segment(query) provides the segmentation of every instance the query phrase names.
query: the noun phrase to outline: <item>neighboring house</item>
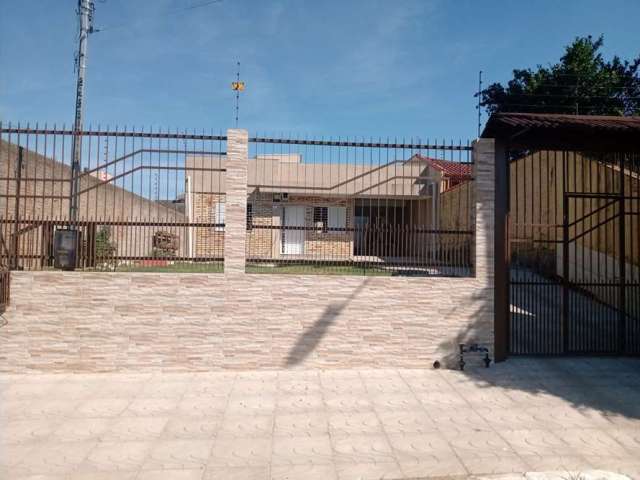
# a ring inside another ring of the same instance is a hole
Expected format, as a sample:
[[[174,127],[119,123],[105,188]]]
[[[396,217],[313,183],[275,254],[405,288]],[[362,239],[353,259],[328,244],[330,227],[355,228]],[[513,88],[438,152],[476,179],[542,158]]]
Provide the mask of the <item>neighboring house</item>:
[[[152,256],[154,249],[154,234],[169,231],[179,239],[176,255],[183,256],[187,229],[183,227],[171,227],[172,223],[184,224],[185,218],[178,205],[165,206],[113,184],[113,177],[106,172],[101,170],[94,172],[85,171],[80,175],[78,219],[85,246],[95,244],[96,237],[104,229],[109,229],[109,240],[115,248],[114,255],[127,258]],[[18,246],[24,266],[50,262],[53,242],[53,231],[69,221],[69,202],[71,170],[70,166],[29,149],[25,149],[21,179],[21,199],[17,216],[21,220]],[[15,144],[0,140],[0,219],[12,219],[16,217],[16,176],[18,148]],[[13,225],[6,223],[0,226],[0,255],[6,258],[12,245]],[[133,226],[120,225],[104,226],[105,222],[128,222],[132,221],[143,222],[145,224]],[[149,225],[157,222],[163,226]]]
[[[612,299],[611,288],[588,284],[597,282],[616,284],[620,276],[620,202],[615,198],[596,198],[597,193],[618,192],[624,178],[625,206],[625,266],[627,281],[636,283],[640,276],[640,219],[637,200],[640,196],[640,174],[626,169],[620,171],[617,157],[595,157],[575,152],[551,151],[538,151],[515,160],[510,163],[510,229],[512,257],[517,265],[532,268],[551,277],[562,277],[564,272],[563,251],[564,230],[563,225],[566,216],[568,240],[568,277],[573,282],[587,282],[581,287],[607,303],[616,305],[617,297]],[[586,193],[586,198],[568,197],[566,213],[563,206],[565,190],[569,192]]]
[[[615,157],[611,159],[593,157],[575,152],[549,151],[539,151],[511,162],[510,169],[511,212],[510,219],[512,236],[518,243],[527,242],[537,244],[536,249],[548,249],[554,258],[563,238],[563,192],[594,193],[619,191],[620,179],[624,177],[624,190],[627,197],[625,205],[627,227],[625,233],[625,261],[640,266],[640,249],[638,231],[637,199],[640,194],[640,174],[626,169],[621,173]],[[617,215],[619,211],[619,202],[608,199],[587,198],[568,201],[567,221],[571,226],[568,233],[570,238],[578,238],[577,243],[581,249],[585,249],[616,258],[619,251]],[[595,228],[600,222],[605,222],[599,227]]]
[[[349,260],[361,257],[420,257],[435,235],[420,230],[437,230],[441,224],[454,225],[461,229],[471,229],[471,208],[450,208],[453,201],[472,200],[450,192],[471,180],[471,166],[415,155],[407,160],[399,160],[377,165],[338,163],[304,162],[300,154],[261,155],[248,161],[247,240],[248,259],[300,259],[315,258],[339,260]],[[224,156],[191,156],[186,158],[187,178],[186,212],[190,222],[224,224],[225,214]],[[198,256],[219,252],[223,243],[224,230],[222,226],[191,228],[191,250]],[[451,216],[468,215],[466,220],[456,222],[441,215],[446,210]],[[471,189],[459,189],[468,195]]]

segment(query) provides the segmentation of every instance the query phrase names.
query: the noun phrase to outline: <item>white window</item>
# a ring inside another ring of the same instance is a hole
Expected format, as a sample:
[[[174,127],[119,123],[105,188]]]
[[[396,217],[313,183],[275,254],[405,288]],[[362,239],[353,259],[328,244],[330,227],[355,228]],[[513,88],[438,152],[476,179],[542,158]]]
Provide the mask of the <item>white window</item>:
[[[346,207],[335,207],[331,206],[333,207],[328,207],[327,218],[328,229],[342,229],[346,228]],[[333,233],[339,234],[343,232],[335,231]]]
[[[217,224],[225,224],[225,203],[220,202],[215,204],[212,208],[211,215],[211,222],[215,224],[214,231],[224,231],[224,227]]]

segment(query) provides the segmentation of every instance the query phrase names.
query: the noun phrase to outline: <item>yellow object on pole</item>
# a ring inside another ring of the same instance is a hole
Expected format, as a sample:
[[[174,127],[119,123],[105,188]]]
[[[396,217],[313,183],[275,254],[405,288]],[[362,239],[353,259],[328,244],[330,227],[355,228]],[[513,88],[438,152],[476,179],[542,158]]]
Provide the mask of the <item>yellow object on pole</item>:
[[[244,91],[245,89],[245,83],[243,82],[232,82],[232,89],[236,91]]]

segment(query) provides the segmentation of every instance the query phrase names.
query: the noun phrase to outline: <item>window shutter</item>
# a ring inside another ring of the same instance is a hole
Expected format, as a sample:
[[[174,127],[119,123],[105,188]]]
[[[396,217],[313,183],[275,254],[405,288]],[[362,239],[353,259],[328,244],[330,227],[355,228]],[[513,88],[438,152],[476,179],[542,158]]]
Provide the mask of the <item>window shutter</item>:
[[[330,229],[335,228],[343,229],[346,228],[346,207],[328,207],[328,226]],[[333,232],[336,233],[341,233],[339,232]]]

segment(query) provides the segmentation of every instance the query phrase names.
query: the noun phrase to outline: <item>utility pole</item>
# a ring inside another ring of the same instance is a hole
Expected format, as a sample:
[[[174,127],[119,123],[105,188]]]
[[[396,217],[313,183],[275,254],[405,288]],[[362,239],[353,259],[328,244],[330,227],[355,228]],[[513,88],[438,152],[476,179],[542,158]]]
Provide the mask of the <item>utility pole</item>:
[[[80,133],[83,129],[84,101],[86,62],[88,38],[89,34],[93,33],[93,16],[95,7],[93,0],[78,0],[78,8],[77,12],[80,22],[78,51],[76,60],[77,64],[77,80],[75,114],[74,121],[72,153],[70,203],[69,214],[69,219],[72,223],[77,220],[78,206],[79,177],[81,165],[82,137]]]

